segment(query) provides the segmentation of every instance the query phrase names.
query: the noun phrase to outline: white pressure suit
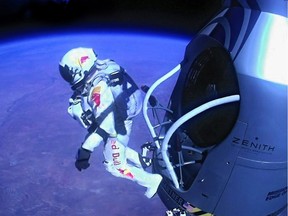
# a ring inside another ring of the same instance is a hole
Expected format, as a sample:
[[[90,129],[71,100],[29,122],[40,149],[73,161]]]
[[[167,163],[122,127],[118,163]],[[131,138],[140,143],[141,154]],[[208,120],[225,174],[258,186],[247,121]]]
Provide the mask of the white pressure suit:
[[[162,179],[160,175],[146,172],[141,165],[141,161],[137,152],[128,147],[128,144],[131,131],[133,118],[141,111],[142,103],[141,92],[129,75],[117,64],[111,60],[102,60],[96,59],[92,68],[80,86],[72,88],[74,92],[73,96],[69,99],[70,104],[68,111],[70,115],[89,131],[81,147],[78,151],[75,164],[78,170],[80,171],[89,167],[88,160],[95,147],[99,146],[102,141],[104,141],[104,149],[103,153],[105,159],[104,164],[106,168],[112,175],[132,180],[147,188],[145,195],[150,198],[155,194]],[[61,63],[59,65],[66,68],[64,56]],[[81,61],[85,61],[85,57],[82,56]],[[70,66],[69,70],[74,69]]]

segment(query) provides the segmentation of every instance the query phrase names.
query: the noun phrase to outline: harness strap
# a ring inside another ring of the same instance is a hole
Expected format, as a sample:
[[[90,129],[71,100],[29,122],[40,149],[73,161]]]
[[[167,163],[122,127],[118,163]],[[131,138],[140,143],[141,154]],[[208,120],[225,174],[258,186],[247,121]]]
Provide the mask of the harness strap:
[[[89,128],[87,129],[90,134],[92,133],[96,133],[103,138],[104,141],[106,142],[109,137],[109,135],[106,131],[99,127],[100,126],[96,123],[98,122],[93,122]]]

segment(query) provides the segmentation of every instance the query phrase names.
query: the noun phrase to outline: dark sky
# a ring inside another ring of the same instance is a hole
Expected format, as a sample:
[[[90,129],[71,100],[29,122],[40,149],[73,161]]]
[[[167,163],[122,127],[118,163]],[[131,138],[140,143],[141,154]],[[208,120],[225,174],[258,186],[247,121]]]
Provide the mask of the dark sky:
[[[221,7],[221,0],[125,0],[107,0],[103,1],[93,0],[71,0],[66,3],[62,2],[65,0],[0,0],[0,6],[1,10],[0,17],[0,24],[3,32],[7,34],[10,32],[15,32],[27,31],[38,28],[57,28],[59,29],[69,27],[90,28],[121,28],[119,29],[132,28],[135,30],[143,30],[147,29],[154,31],[176,32],[182,34],[192,34],[201,28]]]

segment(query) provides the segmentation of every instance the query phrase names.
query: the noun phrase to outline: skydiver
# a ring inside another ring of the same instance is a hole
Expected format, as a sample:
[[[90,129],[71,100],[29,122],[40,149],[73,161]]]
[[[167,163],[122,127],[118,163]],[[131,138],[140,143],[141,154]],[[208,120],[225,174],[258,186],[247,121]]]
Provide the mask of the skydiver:
[[[77,152],[75,164],[76,168],[80,171],[86,169],[90,166],[89,159],[92,152],[97,147],[103,142],[104,146],[103,152],[105,160],[103,163],[108,171],[114,176],[128,179],[134,181],[147,188],[145,194],[147,198],[153,197],[156,193],[162,178],[159,174],[154,174],[147,172],[143,169],[144,164],[138,153],[132,149],[128,147],[128,143],[132,127],[133,119],[141,110],[142,106],[141,92],[135,83],[122,67],[112,60],[108,59],[102,60],[98,59],[97,55],[92,48],[86,48],[80,47],[69,50],[61,59],[59,65],[59,70],[62,78],[70,84],[73,94],[69,100],[69,104],[68,113],[84,127],[89,131]]]

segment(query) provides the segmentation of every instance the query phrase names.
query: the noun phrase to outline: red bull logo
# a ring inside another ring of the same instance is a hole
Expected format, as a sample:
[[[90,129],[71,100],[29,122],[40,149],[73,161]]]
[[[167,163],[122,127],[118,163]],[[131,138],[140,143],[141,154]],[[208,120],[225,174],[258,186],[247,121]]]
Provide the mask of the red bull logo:
[[[86,62],[87,59],[89,59],[89,56],[82,56],[80,59],[80,63],[81,65]]]
[[[118,169],[119,172],[123,175],[129,178],[133,179],[134,177],[134,176],[130,171],[129,169]]]
[[[91,99],[93,100],[97,107],[98,106],[99,106],[101,102],[101,96],[100,94],[101,88],[102,87],[98,86],[94,88],[92,94]]]
[[[117,165],[119,167],[121,165],[120,152],[118,144],[117,146],[117,141],[113,139],[111,141],[111,148],[112,152],[113,164],[116,169],[123,175],[128,178],[133,179],[134,177],[134,176],[129,169],[125,168],[119,168],[117,169]]]
[[[119,151],[119,147],[117,147],[116,140],[112,140],[111,143],[112,154],[113,162],[114,166],[117,166],[121,164],[121,161],[119,159],[120,155]]]

